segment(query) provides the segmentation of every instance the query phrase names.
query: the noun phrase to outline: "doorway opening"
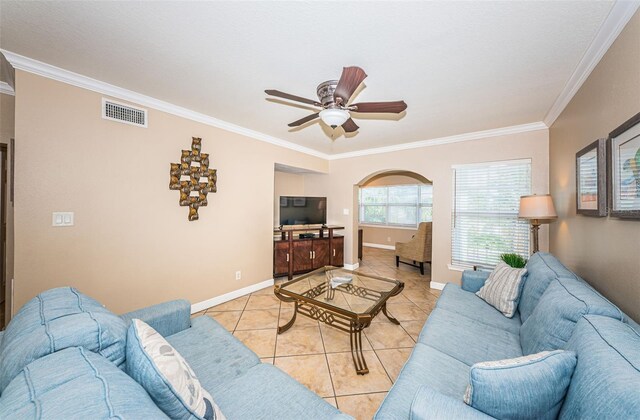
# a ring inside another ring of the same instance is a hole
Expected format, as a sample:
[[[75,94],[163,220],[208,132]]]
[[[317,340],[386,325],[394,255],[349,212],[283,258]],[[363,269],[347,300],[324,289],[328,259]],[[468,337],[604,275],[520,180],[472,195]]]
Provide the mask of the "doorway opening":
[[[0,330],[3,330],[5,325],[5,309],[7,305],[6,294],[6,280],[7,255],[6,251],[7,229],[7,185],[8,151],[7,144],[0,144],[0,224],[1,228],[0,239]]]
[[[431,222],[433,213],[433,184],[431,180],[423,175],[412,171],[394,169],[379,171],[371,174],[364,178],[354,186],[354,223],[357,227],[354,231],[353,243],[356,247],[353,255],[357,255],[360,262],[366,250],[362,248],[389,250],[378,254],[394,257],[397,243],[410,243],[418,233],[418,228],[421,222]],[[431,247],[431,234],[429,234],[428,245],[429,251]]]

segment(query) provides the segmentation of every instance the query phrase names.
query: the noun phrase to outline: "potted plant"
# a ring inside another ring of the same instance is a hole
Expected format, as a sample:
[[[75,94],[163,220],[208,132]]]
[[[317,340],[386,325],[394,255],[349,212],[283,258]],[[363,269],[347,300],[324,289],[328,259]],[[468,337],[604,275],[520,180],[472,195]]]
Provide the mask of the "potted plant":
[[[504,253],[506,254],[501,254],[500,258],[508,265],[511,267],[516,268],[524,268],[528,260],[518,254],[512,253]]]

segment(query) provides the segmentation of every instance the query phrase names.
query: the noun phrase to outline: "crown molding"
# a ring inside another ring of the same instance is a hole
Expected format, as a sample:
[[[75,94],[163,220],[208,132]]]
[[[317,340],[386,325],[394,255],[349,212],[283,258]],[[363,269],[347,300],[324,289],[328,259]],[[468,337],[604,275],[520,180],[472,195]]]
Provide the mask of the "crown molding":
[[[640,6],[640,1],[634,0],[619,0],[614,3],[609,14],[601,26],[596,35],[561,92],[547,113],[543,120],[548,127],[552,125],[566,107],[608,50]]]
[[[350,158],[406,150],[460,142],[476,140],[487,138],[548,129],[547,125],[542,122],[530,123],[500,128],[467,133],[456,135],[419,141],[356,151],[337,154],[329,156],[329,160],[333,160]]]
[[[549,128],[544,123],[538,122],[456,135],[357,151],[335,154],[328,154],[259,132],[243,127],[142,94],[47,64],[0,48],[0,51],[14,68],[122,100],[137,104],[228,131],[278,146],[328,160],[333,160],[384,153],[452,143],[482,139],[490,137],[534,131]]]
[[[0,51],[14,68],[102,94],[137,104],[201,123],[265,142],[328,160],[328,155],[313,149],[309,148],[253,130],[243,127],[182,107],[145,95],[63,69],[0,48]]]
[[[8,95],[15,96],[15,93],[13,89],[8,83],[0,81],[0,94],[4,94]]]

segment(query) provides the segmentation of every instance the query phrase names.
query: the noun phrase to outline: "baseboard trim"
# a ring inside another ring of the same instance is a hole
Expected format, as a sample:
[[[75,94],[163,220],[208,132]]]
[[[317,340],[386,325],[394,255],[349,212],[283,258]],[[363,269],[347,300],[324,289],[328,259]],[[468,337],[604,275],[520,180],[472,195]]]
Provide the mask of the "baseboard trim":
[[[362,245],[365,247],[375,248],[382,249],[391,250],[395,250],[395,246],[393,245],[388,245],[369,243],[363,243]]]
[[[442,283],[431,281],[430,284],[430,288],[432,289],[439,290],[443,290],[446,284],[447,283]]]
[[[359,267],[359,263],[354,263],[356,264],[344,264],[344,267],[345,269],[353,271],[358,269]]]
[[[274,279],[270,279],[234,291],[197,303],[191,305],[191,314],[193,314],[212,307],[229,301],[254,292],[274,285]]]

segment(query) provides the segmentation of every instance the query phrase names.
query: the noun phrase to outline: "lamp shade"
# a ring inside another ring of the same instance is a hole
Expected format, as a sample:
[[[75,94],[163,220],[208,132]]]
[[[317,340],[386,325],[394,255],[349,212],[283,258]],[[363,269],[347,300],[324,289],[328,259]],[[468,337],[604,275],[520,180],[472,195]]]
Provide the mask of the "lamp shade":
[[[341,125],[345,123],[350,116],[349,112],[345,110],[332,108],[328,108],[320,111],[319,115],[322,121],[326,124],[334,128]]]
[[[536,195],[522,196],[520,199],[519,218],[525,219],[548,220],[557,219],[557,214],[551,196],[548,194],[544,195]]]

